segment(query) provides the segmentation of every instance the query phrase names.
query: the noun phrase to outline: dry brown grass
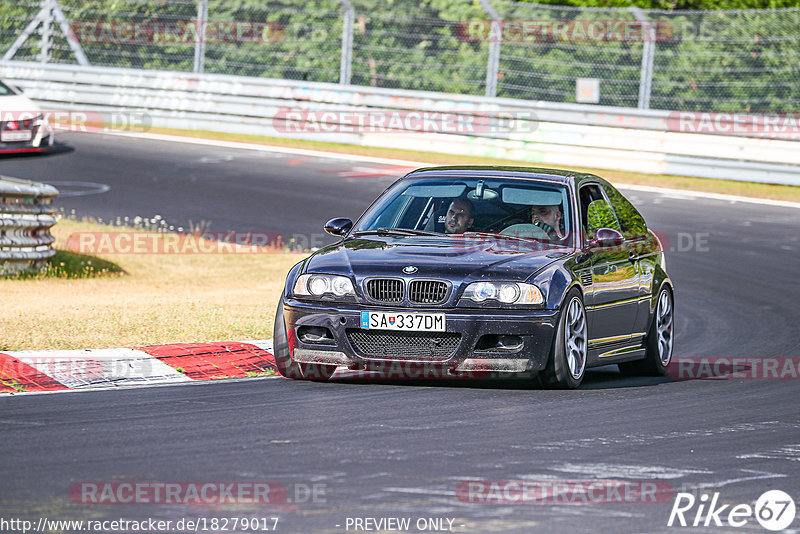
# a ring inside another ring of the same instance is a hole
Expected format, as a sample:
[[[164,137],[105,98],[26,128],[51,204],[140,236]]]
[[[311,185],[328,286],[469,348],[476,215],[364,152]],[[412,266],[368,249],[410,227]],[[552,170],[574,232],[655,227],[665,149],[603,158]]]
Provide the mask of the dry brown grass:
[[[104,348],[185,342],[205,342],[271,338],[276,305],[288,269],[304,257],[298,254],[282,253],[258,254],[117,254],[100,256],[119,266],[125,273],[70,279],[53,275],[22,279],[0,279],[0,350]],[[117,231],[121,229],[84,221],[62,220],[53,229],[57,248],[63,248],[68,236],[75,232]]]

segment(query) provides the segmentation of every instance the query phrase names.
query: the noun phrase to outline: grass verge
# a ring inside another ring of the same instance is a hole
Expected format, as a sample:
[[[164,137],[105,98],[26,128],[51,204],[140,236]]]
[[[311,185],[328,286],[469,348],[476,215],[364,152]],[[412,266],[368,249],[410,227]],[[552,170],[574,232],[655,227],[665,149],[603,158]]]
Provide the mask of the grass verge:
[[[349,145],[336,143],[288,139],[253,135],[220,133],[221,132],[180,130],[161,128],[153,128],[148,133],[252,143],[265,145],[318,150],[339,153],[423,162],[445,165],[465,164],[541,166],[587,172],[599,175],[614,183],[643,185],[760,198],[800,202],[800,187],[784,185],[765,184],[732,180],[699,178],[668,175],[657,175],[600,169],[568,167],[557,165],[535,165],[530,162],[472,156],[459,156],[430,152]]]
[[[206,342],[271,338],[275,309],[288,269],[302,259],[302,255],[289,253],[115,254],[95,256],[77,255],[65,250],[66,239],[75,232],[148,231],[102,225],[92,222],[63,219],[53,228],[58,254],[44,274],[0,279],[0,350],[28,350],[101,348],[173,343]]]
[[[124,270],[115,263],[95,256],[80,254],[67,250],[56,250],[56,254],[50,258],[45,266],[41,271],[20,273],[9,278],[15,280],[62,278],[72,279],[119,275],[125,274]]]

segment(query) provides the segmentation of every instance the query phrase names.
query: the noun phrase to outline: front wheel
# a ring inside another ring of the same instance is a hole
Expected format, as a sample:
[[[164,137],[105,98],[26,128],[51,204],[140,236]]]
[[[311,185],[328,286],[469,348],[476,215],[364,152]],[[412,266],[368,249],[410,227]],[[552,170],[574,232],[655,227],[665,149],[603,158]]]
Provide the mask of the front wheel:
[[[619,364],[620,371],[625,375],[634,376],[665,376],[672,357],[674,340],[674,305],[672,291],[666,286],[660,290],[656,305],[656,309],[647,335],[645,359]]]
[[[325,381],[329,379],[336,370],[336,365],[301,363],[295,362],[291,357],[288,342],[288,337],[283,312],[282,300],[278,306],[274,323],[273,344],[273,348],[276,366],[280,374],[286,378],[312,380],[313,381]]]
[[[283,311],[282,301],[280,301],[276,313],[274,324],[273,345],[273,351],[277,369],[280,374],[286,378],[301,379],[303,376],[299,364],[291,358],[290,353]]]
[[[564,300],[553,346],[550,357],[544,370],[540,375],[544,386],[568,389],[578,388],[582,382],[585,372],[588,348],[586,312],[582,297],[579,291],[572,289]]]

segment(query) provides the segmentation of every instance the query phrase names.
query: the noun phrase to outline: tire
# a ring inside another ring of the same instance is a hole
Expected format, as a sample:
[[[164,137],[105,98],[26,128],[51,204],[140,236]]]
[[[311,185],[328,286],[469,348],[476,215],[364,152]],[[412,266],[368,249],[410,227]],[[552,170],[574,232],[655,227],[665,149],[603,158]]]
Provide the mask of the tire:
[[[283,311],[282,299],[277,308],[274,324],[273,345],[273,350],[277,369],[280,374],[286,378],[299,379],[304,378],[299,364],[293,360],[290,355]]]
[[[279,373],[286,378],[311,380],[314,381],[327,381],[336,370],[336,365],[302,363],[296,362],[291,358],[288,343],[287,334],[283,312],[282,300],[278,306],[274,323],[273,344],[273,348],[276,365]]]
[[[674,301],[671,289],[667,286],[662,286],[658,296],[656,307],[647,335],[645,359],[618,364],[622,375],[633,376],[663,376],[667,374],[667,370],[672,358],[674,342]]]
[[[540,380],[546,387],[566,389],[575,389],[581,385],[585,373],[588,350],[587,320],[585,308],[581,294],[577,289],[571,289],[562,303],[562,312],[560,316],[552,349],[546,367],[540,374]]]

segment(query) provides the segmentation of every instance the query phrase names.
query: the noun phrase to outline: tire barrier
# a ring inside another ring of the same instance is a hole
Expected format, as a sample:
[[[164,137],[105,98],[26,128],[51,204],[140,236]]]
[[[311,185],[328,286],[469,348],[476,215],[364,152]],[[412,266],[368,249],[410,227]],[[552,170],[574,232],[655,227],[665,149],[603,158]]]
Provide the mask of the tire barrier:
[[[55,254],[55,249],[51,246],[55,239],[50,233],[50,229],[56,222],[52,201],[58,194],[58,189],[49,185],[0,175],[0,275],[14,274],[25,271],[35,271],[41,269],[49,258]]]

